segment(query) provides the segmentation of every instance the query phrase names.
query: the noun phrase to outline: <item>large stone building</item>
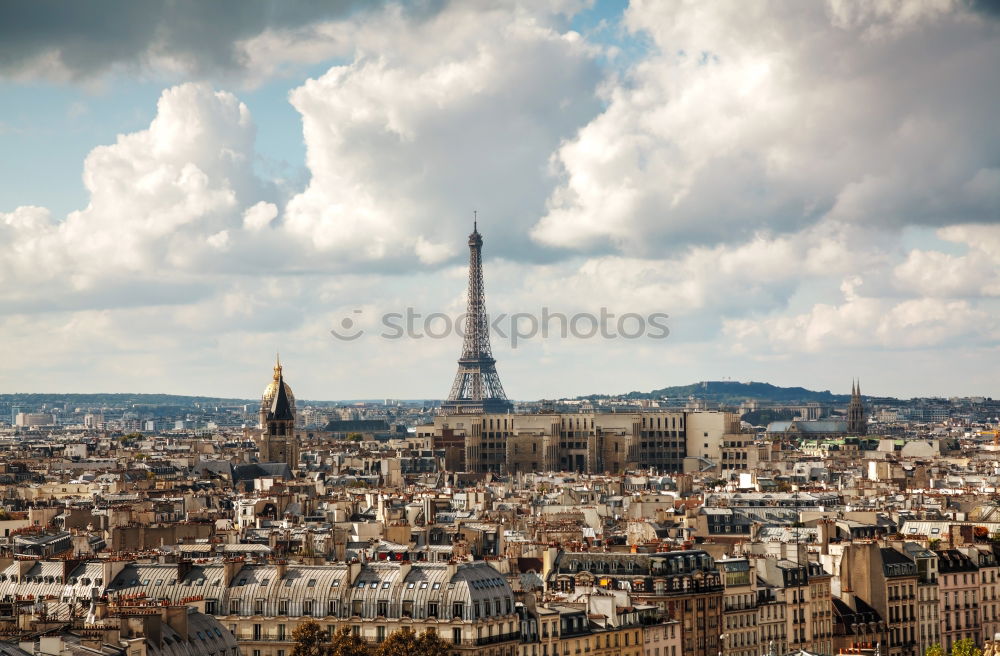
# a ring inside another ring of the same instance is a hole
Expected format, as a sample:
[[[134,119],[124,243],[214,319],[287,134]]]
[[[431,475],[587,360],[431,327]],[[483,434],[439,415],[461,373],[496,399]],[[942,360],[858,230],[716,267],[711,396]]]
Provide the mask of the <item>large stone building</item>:
[[[737,441],[740,429],[738,416],[734,413],[712,412],[664,411],[660,412],[620,413],[483,414],[442,414],[436,417],[433,425],[418,427],[417,435],[426,439],[433,448],[445,449],[449,454],[446,467],[450,470],[503,473],[543,471],[571,471],[589,473],[617,472],[639,468],[668,472],[711,470],[721,466],[725,443]]]

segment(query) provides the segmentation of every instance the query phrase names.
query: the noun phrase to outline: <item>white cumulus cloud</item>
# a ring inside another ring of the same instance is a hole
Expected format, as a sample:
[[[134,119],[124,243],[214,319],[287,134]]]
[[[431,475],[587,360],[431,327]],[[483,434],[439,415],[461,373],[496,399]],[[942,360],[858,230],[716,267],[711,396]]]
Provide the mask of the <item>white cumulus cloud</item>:
[[[612,249],[654,257],[663,249],[685,244],[742,241],[764,227],[774,231],[795,231],[824,219],[886,226],[931,225],[996,220],[995,154],[1000,146],[1000,129],[991,110],[1000,81],[997,55],[1000,38],[993,21],[960,2],[762,2],[632,2],[625,16],[629,30],[652,39],[651,53],[633,63],[622,83],[608,88],[608,108],[560,148],[553,160],[564,181],[550,196],[548,212],[534,228],[534,238],[550,246],[578,249]]]
[[[402,26],[390,13],[380,31],[361,30],[354,60],[306,83],[291,93],[291,101],[302,116],[311,179],[306,190],[289,200],[284,219],[287,229],[309,240],[315,248],[354,261],[383,260],[436,262],[449,253],[457,235],[467,234],[473,211],[479,208],[482,228],[492,234],[495,252],[532,249],[525,233],[541,213],[551,185],[547,175],[549,157],[558,144],[597,111],[598,50],[575,35],[546,24],[538,14],[503,7],[486,11],[462,3],[417,25]]]

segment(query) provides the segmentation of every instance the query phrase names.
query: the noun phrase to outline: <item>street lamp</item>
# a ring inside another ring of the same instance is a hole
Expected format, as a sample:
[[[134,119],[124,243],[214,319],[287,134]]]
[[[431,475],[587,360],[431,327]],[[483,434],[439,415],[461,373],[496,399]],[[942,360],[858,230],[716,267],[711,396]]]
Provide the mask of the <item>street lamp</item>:
[[[719,648],[718,655],[723,656],[724,644],[724,639],[729,635],[725,633],[719,634]]]

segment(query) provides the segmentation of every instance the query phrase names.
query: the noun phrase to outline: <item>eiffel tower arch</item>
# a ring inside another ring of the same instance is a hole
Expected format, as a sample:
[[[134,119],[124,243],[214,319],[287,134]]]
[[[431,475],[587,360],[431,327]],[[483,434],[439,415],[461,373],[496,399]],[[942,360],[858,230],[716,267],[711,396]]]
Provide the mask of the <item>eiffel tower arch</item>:
[[[474,230],[468,241],[470,252],[466,318],[462,354],[458,361],[458,370],[447,400],[442,404],[441,411],[447,414],[460,414],[503,413],[510,412],[513,406],[505,394],[495,366],[496,362],[492,355],[489,334],[489,323],[486,311],[481,256],[483,239],[474,222]]]

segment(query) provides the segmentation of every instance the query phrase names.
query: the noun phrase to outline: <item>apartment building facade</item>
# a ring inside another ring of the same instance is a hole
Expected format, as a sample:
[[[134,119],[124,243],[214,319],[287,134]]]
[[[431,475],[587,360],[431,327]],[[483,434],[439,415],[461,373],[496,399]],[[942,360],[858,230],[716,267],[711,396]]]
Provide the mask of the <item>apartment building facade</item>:
[[[723,618],[721,644],[722,648],[721,653],[725,656],[760,656],[760,638],[758,620],[756,572],[752,570],[748,558],[727,558],[717,560],[716,564],[722,574],[724,588],[723,599]]]
[[[939,578],[939,607],[941,646],[948,652],[956,641],[965,639],[980,640],[982,631],[979,608],[980,583],[977,563],[966,553],[957,549],[943,549],[937,551]]]

